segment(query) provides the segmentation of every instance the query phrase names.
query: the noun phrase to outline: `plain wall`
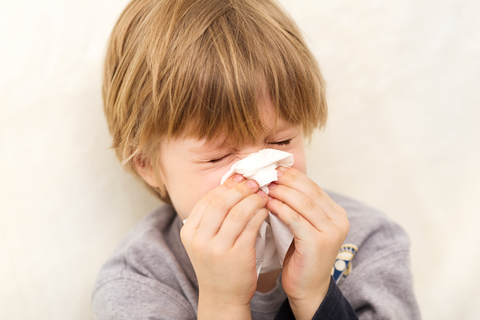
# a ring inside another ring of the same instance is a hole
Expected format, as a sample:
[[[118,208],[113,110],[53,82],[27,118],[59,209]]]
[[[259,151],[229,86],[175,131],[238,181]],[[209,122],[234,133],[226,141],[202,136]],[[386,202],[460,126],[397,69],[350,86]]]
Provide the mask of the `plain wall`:
[[[475,247],[480,241],[479,225],[480,221],[480,93],[480,1],[438,0],[421,1],[283,0],[283,4],[298,23],[319,62],[327,83],[329,118],[326,129],[316,134],[307,148],[308,174],[324,188],[343,193],[382,210],[405,228],[412,241],[411,259],[417,299],[425,319],[478,319],[477,308],[480,303],[479,277],[480,256]],[[101,96],[101,71],[108,35],[127,1],[97,0],[51,0],[1,1],[0,12],[0,319],[91,319],[90,295],[96,274],[121,239],[139,219],[160,204],[142,185],[123,171],[109,146],[111,142],[103,115]]]

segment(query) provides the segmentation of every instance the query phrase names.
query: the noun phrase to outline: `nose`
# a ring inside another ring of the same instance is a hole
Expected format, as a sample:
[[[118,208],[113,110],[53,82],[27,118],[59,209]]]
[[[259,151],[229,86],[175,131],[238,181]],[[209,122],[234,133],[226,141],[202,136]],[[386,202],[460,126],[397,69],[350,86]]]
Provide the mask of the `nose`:
[[[253,153],[259,152],[259,151],[264,149],[268,146],[267,145],[266,143],[255,143],[257,144],[253,144],[246,146],[243,147],[237,151],[237,154],[240,159],[243,159],[249,155]]]

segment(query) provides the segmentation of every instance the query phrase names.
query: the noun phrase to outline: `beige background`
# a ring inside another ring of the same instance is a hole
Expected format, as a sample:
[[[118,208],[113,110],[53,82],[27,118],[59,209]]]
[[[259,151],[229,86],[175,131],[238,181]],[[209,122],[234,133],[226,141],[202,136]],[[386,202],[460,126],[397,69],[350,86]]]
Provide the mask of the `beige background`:
[[[308,150],[309,175],[323,187],[349,195],[384,211],[406,229],[412,239],[412,263],[416,293],[424,319],[478,319],[480,267],[479,243],[480,201],[480,93],[480,1],[443,0],[367,1],[282,0],[284,5],[299,24],[320,64],[328,85],[330,116],[327,129],[315,136]],[[127,1],[99,0],[49,0],[11,1],[1,0],[0,15],[0,319],[90,319],[90,292],[98,269],[134,223],[160,203],[121,169],[109,147],[110,140],[102,113],[100,90],[102,62],[107,36]]]

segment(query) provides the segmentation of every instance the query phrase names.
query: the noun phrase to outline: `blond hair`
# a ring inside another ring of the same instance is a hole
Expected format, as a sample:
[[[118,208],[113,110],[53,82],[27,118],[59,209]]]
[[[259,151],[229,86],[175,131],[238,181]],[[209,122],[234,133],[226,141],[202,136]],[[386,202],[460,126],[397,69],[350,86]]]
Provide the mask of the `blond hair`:
[[[105,62],[103,89],[104,109],[117,156],[126,170],[138,176],[135,166],[135,159],[149,162],[154,168],[159,185],[164,186],[158,169],[159,139],[163,137],[170,139],[182,136],[211,139],[219,133],[225,134],[237,143],[255,140],[264,128],[259,115],[260,88],[264,88],[273,102],[277,116],[290,123],[301,125],[306,136],[310,136],[312,130],[322,127],[326,120],[327,112],[324,83],[316,61],[304,42],[300,33],[294,22],[274,1],[266,0],[133,0],[122,13],[110,36]],[[164,201],[169,202],[168,195],[164,187],[148,187]]]

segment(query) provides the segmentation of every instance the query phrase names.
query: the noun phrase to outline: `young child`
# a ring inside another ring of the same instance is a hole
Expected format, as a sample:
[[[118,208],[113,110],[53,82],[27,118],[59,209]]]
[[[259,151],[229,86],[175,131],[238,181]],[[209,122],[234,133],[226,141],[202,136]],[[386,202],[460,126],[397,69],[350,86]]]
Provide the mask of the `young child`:
[[[325,124],[327,112],[323,80],[317,65],[294,22],[271,0],[133,0],[124,11],[112,32],[106,56],[103,92],[105,111],[117,156],[126,169],[142,179],[150,190],[166,203],[141,221],[124,240],[100,271],[93,293],[93,310],[97,319],[419,319],[419,314],[412,289],[411,273],[408,266],[409,240],[401,228],[373,209],[340,195],[325,192],[307,176],[303,143],[305,138]],[[257,280],[255,242],[260,225],[267,217],[269,211],[288,225],[294,237],[281,269],[261,273]],[[269,185],[269,195],[261,190],[255,181],[236,173],[220,186],[220,180],[233,164],[250,154],[266,148],[281,150],[293,154],[294,163],[291,168],[277,168],[278,181]]]

